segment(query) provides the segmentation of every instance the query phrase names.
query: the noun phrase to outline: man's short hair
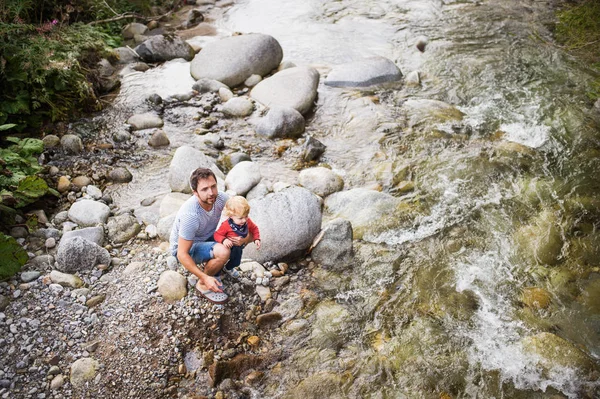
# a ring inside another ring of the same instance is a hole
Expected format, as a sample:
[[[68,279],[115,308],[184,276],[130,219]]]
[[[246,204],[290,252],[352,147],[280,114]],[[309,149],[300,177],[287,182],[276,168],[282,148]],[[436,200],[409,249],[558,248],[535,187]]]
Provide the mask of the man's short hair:
[[[192,190],[194,193],[196,190],[198,185],[198,181],[203,179],[207,179],[211,176],[215,181],[216,183],[217,179],[213,171],[207,168],[198,168],[192,172],[189,183]]]

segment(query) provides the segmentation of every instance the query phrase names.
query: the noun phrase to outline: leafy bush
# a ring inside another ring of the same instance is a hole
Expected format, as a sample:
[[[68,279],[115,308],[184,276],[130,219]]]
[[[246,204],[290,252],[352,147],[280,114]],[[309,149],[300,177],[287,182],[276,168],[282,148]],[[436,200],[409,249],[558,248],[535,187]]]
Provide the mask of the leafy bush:
[[[0,279],[4,279],[13,275],[20,271],[21,267],[27,262],[28,256],[25,250],[18,244],[14,238],[0,233],[0,259],[3,259],[0,263]]]

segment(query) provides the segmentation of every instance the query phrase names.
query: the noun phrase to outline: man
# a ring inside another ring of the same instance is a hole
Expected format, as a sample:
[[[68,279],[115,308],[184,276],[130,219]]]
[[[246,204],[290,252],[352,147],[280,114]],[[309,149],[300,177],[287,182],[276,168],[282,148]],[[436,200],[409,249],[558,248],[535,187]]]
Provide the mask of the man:
[[[230,249],[223,245],[214,241],[213,236],[219,222],[224,205],[228,198],[226,194],[218,192],[216,176],[209,168],[198,168],[192,174],[189,181],[194,195],[184,203],[178,212],[172,228],[170,239],[171,252],[186,269],[198,277],[197,289],[200,294],[213,303],[225,303],[229,297],[222,291],[222,284],[218,275],[229,259],[231,251],[237,251],[242,249],[241,245],[251,242],[253,237],[249,234],[246,238],[239,237],[231,239],[235,246]],[[204,263],[204,272],[196,265]]]

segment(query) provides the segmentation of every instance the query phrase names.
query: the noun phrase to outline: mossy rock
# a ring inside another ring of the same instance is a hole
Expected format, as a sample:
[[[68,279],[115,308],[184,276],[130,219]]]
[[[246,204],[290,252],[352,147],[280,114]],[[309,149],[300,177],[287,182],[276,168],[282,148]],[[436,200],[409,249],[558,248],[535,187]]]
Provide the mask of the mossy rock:
[[[549,210],[543,210],[537,217],[533,219],[531,224],[521,227],[515,234],[514,239],[522,255],[534,262],[547,265],[555,265],[559,263],[564,242],[559,225],[560,222],[555,213]]]
[[[582,290],[581,294],[578,299],[581,304],[586,307],[588,312],[596,315],[600,314],[600,279],[589,281]]]
[[[566,267],[561,267],[552,270],[549,275],[549,280],[554,292],[560,295],[574,296],[578,290],[575,282],[577,275]]]
[[[332,301],[324,301],[317,306],[314,313],[315,318],[312,325],[313,329],[311,335],[311,340],[315,346],[322,348],[340,349],[347,341],[347,337],[349,333],[350,319],[350,313],[342,306]]]
[[[551,294],[546,290],[542,288],[536,287],[527,287],[522,290],[521,300],[527,307],[535,309],[546,309],[550,305],[551,301]]]
[[[600,233],[592,232],[592,233],[582,237],[578,237],[570,241],[569,250],[569,256],[572,260],[576,260],[588,266],[596,266],[600,265]]]
[[[321,268],[317,268],[313,271],[312,276],[315,281],[315,285],[321,290],[325,292],[331,292],[336,293],[340,291],[343,291],[346,284],[341,276],[333,272]]]
[[[536,335],[523,338],[522,343],[525,351],[539,356],[538,364],[543,370],[546,375],[555,366],[578,369],[588,373],[594,369],[594,364],[588,356],[570,342],[554,334],[546,332],[543,332]]]
[[[340,399],[345,398],[343,390],[344,385],[352,383],[352,376],[348,374],[341,374],[330,372],[322,372],[320,373],[314,374],[301,381],[297,386],[285,395],[284,398],[294,399],[298,398],[307,399],[323,399],[321,398]]]
[[[425,129],[436,125],[437,124],[462,120],[465,114],[452,105],[441,101],[425,99],[411,99],[404,102],[402,109],[406,116],[410,128],[414,128]]]
[[[541,204],[549,205],[555,202],[554,198],[554,194],[559,183],[554,183],[547,180],[534,177],[536,178],[524,178],[519,181],[520,194],[518,198],[527,205],[532,207],[536,207]]]
[[[310,347],[308,348],[303,348],[295,351],[292,357],[291,362],[297,372],[307,372],[319,368],[321,369],[330,365],[333,366],[337,359],[337,353],[334,349],[324,348],[326,349]]]

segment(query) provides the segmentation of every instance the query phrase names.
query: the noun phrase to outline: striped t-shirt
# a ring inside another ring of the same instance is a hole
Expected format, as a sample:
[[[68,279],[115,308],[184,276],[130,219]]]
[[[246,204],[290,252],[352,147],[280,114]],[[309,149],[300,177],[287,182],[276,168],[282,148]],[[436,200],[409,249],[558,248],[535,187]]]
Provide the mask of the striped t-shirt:
[[[170,240],[170,246],[172,255],[176,257],[178,245],[178,238],[181,237],[186,240],[197,242],[202,242],[211,240],[221,218],[222,211],[229,197],[226,193],[219,192],[211,211],[207,211],[199,205],[198,199],[194,196],[190,198],[182,205],[177,214],[171,231]]]

